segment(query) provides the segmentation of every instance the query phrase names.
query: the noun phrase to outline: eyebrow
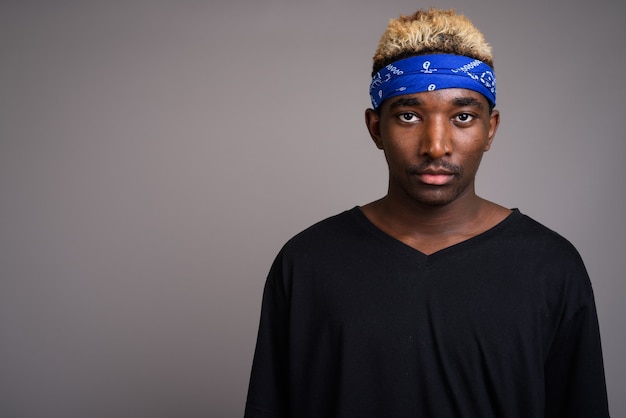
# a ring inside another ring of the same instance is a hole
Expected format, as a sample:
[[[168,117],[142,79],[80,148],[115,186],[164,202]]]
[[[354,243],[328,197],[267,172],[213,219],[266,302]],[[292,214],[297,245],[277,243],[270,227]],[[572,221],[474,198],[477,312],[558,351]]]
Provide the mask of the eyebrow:
[[[454,99],[453,98],[453,103],[457,106],[463,107],[464,106],[470,106],[475,107],[481,110],[483,109],[483,103],[479,100],[473,97],[458,97]]]
[[[461,107],[470,106],[475,107],[481,111],[484,107],[482,102],[476,98],[468,96],[462,96],[460,97],[455,97],[451,102],[456,106]],[[396,100],[390,103],[390,110],[398,107],[408,107],[419,106],[425,104],[421,100],[415,97],[401,97]]]
[[[423,104],[424,103],[420,100],[414,97],[402,97],[390,103],[390,109],[393,109],[399,107],[403,107],[418,106]]]

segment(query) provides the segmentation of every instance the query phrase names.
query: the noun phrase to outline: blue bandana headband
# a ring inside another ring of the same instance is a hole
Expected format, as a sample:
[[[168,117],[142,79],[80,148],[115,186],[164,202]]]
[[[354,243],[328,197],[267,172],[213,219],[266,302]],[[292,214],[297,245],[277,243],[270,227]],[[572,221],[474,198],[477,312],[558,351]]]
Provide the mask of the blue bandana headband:
[[[396,96],[436,90],[450,88],[463,88],[482,93],[493,106],[496,101],[496,79],[493,69],[484,62],[460,55],[438,54],[417,56],[400,60],[388,65],[382,69],[373,77],[370,87],[370,94],[373,108],[377,109],[383,101]]]

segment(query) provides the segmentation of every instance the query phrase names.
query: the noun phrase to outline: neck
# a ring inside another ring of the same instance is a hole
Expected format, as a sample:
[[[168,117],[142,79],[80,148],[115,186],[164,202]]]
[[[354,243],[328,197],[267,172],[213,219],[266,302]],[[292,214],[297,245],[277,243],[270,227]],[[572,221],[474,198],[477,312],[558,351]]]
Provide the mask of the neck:
[[[488,202],[471,192],[464,196],[461,196],[454,201],[445,205],[437,206],[426,205],[412,200],[398,199],[389,194],[380,200],[373,203],[375,217],[381,223],[403,235],[419,234],[424,235],[443,235],[459,233],[473,229],[484,210],[489,206]]]
[[[445,205],[437,206],[428,206],[411,199],[402,199],[390,194],[379,200],[364,206],[360,209],[370,221],[385,233],[426,254],[431,254],[437,251],[468,239],[490,229],[510,214],[510,210],[478,197],[472,190]]]

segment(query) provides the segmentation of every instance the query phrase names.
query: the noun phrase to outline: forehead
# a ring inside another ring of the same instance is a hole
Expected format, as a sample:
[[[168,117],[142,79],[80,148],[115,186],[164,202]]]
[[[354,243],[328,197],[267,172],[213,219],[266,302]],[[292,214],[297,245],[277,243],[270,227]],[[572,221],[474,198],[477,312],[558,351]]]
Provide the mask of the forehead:
[[[381,106],[382,109],[391,109],[399,107],[414,106],[418,107],[427,106],[435,106],[439,107],[444,106],[452,107],[471,106],[483,109],[488,109],[489,104],[486,98],[481,94],[472,90],[460,88],[450,88],[397,96],[387,99]]]

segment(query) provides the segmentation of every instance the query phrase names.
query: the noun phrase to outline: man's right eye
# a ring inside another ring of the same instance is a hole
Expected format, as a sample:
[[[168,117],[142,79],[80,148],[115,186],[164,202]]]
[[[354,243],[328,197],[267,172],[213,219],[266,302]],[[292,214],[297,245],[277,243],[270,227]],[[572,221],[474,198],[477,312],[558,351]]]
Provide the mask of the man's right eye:
[[[400,120],[404,122],[416,122],[419,120],[417,115],[413,113],[401,113],[399,116]]]

